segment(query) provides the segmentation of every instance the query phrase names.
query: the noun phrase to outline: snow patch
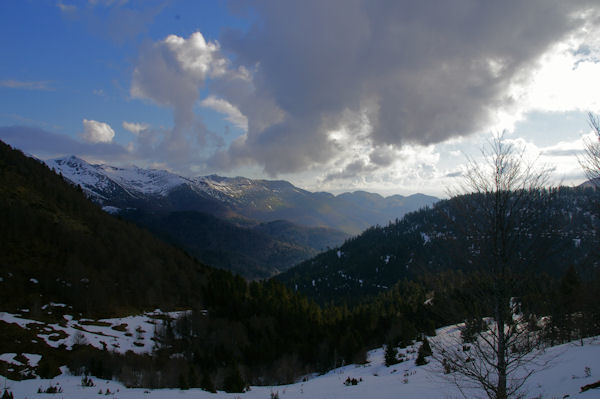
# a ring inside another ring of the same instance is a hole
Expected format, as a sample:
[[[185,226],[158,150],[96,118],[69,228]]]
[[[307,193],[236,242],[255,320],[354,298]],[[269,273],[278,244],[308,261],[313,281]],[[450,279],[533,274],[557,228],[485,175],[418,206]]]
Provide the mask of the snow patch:
[[[121,210],[120,208],[112,206],[104,206],[103,205],[102,210],[110,214],[118,214]]]

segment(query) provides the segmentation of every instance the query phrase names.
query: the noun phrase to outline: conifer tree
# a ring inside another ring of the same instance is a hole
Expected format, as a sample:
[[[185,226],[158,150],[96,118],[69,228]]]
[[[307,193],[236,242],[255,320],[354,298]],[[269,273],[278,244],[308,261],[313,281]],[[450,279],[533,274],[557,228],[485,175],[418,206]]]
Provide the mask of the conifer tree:
[[[398,363],[397,355],[397,351],[395,347],[390,343],[386,345],[386,347],[384,356],[385,360],[385,364],[388,368],[390,366]]]

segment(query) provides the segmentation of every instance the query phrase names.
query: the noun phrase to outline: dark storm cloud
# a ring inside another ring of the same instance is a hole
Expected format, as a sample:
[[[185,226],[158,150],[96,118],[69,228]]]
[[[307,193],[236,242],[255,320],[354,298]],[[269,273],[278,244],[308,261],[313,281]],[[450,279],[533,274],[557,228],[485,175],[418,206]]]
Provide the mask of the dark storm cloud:
[[[235,63],[248,67],[257,66],[252,76],[253,95],[276,105],[283,120],[263,129],[253,128],[253,119],[233,96],[226,98],[249,117],[249,133],[213,157],[213,163],[223,167],[252,163],[262,164],[269,173],[299,171],[325,162],[339,155],[340,148],[328,139],[326,130],[344,123],[343,116],[349,112],[368,114],[372,129],[367,138],[373,146],[399,147],[406,143],[430,144],[485,129],[493,112],[510,106],[514,100],[508,94],[509,85],[525,77],[540,55],[583,24],[582,12],[588,5],[582,1],[510,0],[501,2],[466,0],[436,2],[348,0],[311,0],[299,1],[257,0],[253,2],[232,2],[235,9],[253,8],[259,18],[247,32],[227,31],[221,39],[222,48],[234,54]],[[390,162],[389,154],[378,154],[371,156],[372,163],[385,165]]]
[[[0,140],[14,147],[43,159],[60,156],[76,154],[83,157],[87,156],[100,158],[109,161],[115,161],[127,159],[129,156],[128,151],[120,145],[113,143],[87,143],[81,142],[62,134],[57,134],[35,127],[13,126],[0,127]]]

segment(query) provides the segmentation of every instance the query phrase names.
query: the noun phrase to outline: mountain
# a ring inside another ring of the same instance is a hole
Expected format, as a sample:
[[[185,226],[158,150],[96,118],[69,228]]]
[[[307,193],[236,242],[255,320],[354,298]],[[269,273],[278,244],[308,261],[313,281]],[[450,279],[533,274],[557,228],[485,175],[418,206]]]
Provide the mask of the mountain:
[[[44,303],[61,303],[71,305],[75,312],[91,315],[139,311],[160,307],[173,308],[201,301],[207,278],[215,271],[199,263],[181,251],[159,240],[147,232],[108,214],[86,198],[82,191],[73,186],[47,168],[44,164],[30,158],[0,142],[0,261],[0,302],[2,311],[27,309],[33,314],[39,314]]]
[[[403,279],[416,280],[427,274],[464,269],[478,253],[469,238],[464,235],[459,214],[456,210],[460,199],[455,198],[438,202],[432,207],[407,214],[402,219],[383,227],[377,226],[368,229],[358,236],[347,241],[341,246],[322,253],[275,277],[290,287],[322,303],[333,302],[358,302],[362,298],[378,294]],[[518,232],[521,244],[520,251],[531,251],[539,260],[538,271],[558,277],[572,264],[582,271],[593,269],[597,245],[596,233],[600,227],[598,218],[594,213],[600,200],[600,191],[588,189],[562,187],[543,194],[532,211],[536,214],[530,226],[522,226]],[[372,197],[362,196],[367,201]]]
[[[328,248],[340,245],[352,234],[357,234],[371,225],[389,223],[407,212],[435,203],[436,198],[418,194],[406,197],[397,195],[385,198],[379,195],[359,191],[336,196],[321,192],[313,193],[296,187],[285,181],[255,180],[241,177],[229,178],[214,175],[191,178],[183,177],[163,170],[143,169],[135,167],[119,168],[107,165],[94,165],[74,156],[45,161],[47,165],[69,181],[81,187],[86,194],[105,209],[150,230],[155,234],[188,252],[204,263],[235,272],[249,279],[267,278],[286,270]]]
[[[127,209],[120,212],[119,216],[146,228],[156,235],[181,248],[201,261],[212,266],[232,271],[248,279],[264,279],[282,272],[330,247],[335,247],[344,241],[349,236],[341,231],[324,228],[299,226],[287,221],[277,221],[259,224],[252,227],[238,225],[206,213],[186,211],[163,213],[152,213],[139,210]]]
[[[165,171],[136,168],[118,168],[106,165],[92,165],[77,157],[71,156],[46,161],[48,167],[60,174],[75,185],[79,185],[89,198],[102,205],[117,208],[139,208],[150,211],[160,211],[191,210],[209,213],[224,217],[232,217],[231,209],[226,204],[209,194],[210,190],[205,190],[203,184]]]
[[[303,226],[332,228],[354,235],[373,225],[384,224],[401,217],[405,214],[436,202],[437,198],[420,194],[405,197],[397,195],[385,198],[376,194],[361,192],[347,193],[336,196],[328,193],[318,192],[313,193],[299,188],[286,181],[256,180],[241,177],[229,178],[215,175],[187,178],[165,171],[133,167],[127,168],[118,168],[106,165],[92,165],[79,158],[73,156],[45,161],[49,167],[60,173],[68,180],[81,187],[92,199],[105,206],[120,208],[135,208],[150,211],[172,212],[177,211],[198,211],[233,220],[237,223],[271,222],[278,220],[286,220]]]

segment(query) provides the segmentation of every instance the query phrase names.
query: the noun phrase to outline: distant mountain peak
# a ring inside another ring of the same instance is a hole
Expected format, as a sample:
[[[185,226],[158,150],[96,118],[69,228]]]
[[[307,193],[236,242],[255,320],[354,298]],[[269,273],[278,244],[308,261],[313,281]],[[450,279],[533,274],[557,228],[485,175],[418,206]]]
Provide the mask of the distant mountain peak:
[[[297,187],[285,180],[255,180],[244,177],[224,177],[215,174],[188,178],[163,170],[128,167],[116,167],[108,165],[92,165],[77,157],[71,156],[45,161],[49,166],[62,173],[65,178],[78,185],[93,199],[105,206],[140,208],[165,211],[181,211],[194,210],[222,215],[231,213],[261,222],[267,222],[283,219],[305,226],[326,227],[342,230],[350,234],[357,234],[374,224],[384,224],[401,217],[406,213],[434,203],[438,198],[426,196],[413,197],[393,196],[385,198],[378,194],[361,191],[334,196],[328,193],[313,193]]]

